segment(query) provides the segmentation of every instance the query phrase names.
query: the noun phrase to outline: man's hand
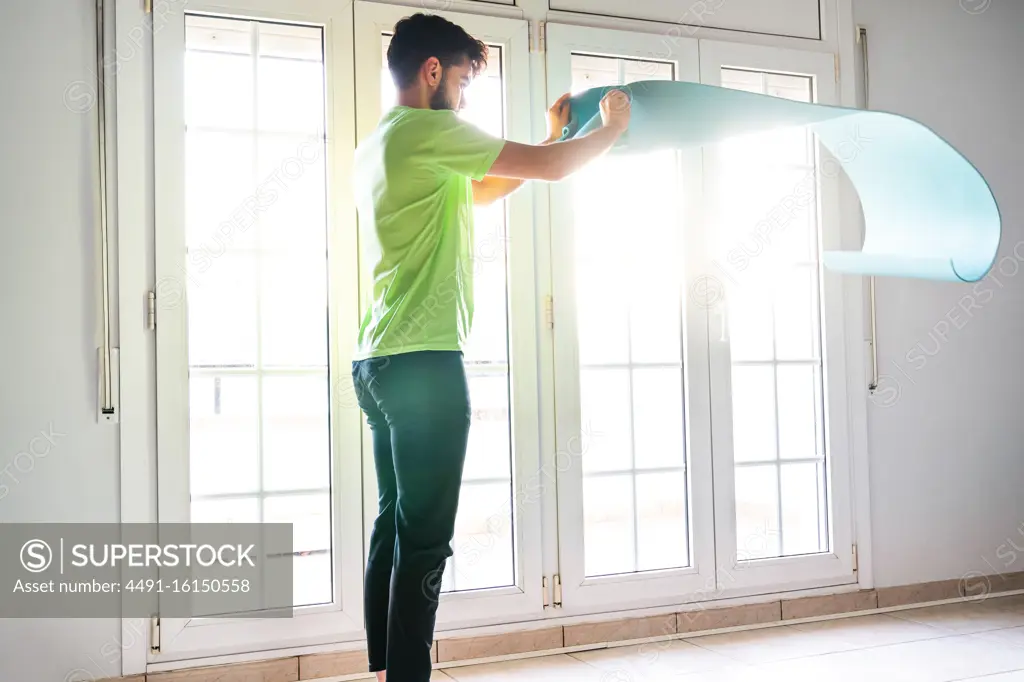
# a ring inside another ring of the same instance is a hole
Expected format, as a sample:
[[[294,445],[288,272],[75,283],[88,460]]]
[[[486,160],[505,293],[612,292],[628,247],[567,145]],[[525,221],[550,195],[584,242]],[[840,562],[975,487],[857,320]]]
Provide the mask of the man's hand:
[[[548,135],[547,142],[554,142],[560,138],[566,125],[568,125],[570,118],[570,93],[566,93],[559,97],[547,112],[548,120]]]
[[[610,128],[622,133],[628,128],[631,114],[631,105],[629,97],[622,90],[610,90],[602,99],[600,103],[600,111],[604,127]]]

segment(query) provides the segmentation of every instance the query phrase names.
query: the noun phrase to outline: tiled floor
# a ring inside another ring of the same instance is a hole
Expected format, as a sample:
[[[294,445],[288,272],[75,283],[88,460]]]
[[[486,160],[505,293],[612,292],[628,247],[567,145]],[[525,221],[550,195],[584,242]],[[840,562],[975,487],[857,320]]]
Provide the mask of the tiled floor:
[[[501,663],[446,668],[431,677],[436,682],[554,682],[898,682],[946,682],[968,680],[983,682],[1024,682],[1024,595],[834,620],[691,638]]]

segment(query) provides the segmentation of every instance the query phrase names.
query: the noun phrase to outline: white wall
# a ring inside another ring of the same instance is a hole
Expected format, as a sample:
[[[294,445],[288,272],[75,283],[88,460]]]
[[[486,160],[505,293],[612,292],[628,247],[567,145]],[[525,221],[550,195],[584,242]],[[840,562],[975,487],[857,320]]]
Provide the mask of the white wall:
[[[96,423],[96,350],[99,338],[95,251],[92,149],[94,145],[93,118],[69,110],[64,103],[65,88],[77,81],[90,82],[94,50],[92,3],[87,0],[6,0],[0,4],[0,226],[0,330],[0,522],[116,522],[118,518],[118,462],[116,426]],[[121,673],[110,645],[119,639],[119,624],[112,620],[0,620],[0,680],[58,682],[98,679]]]
[[[878,346],[882,383],[869,412],[870,465],[875,578],[879,585],[957,578],[971,572],[1024,571],[1024,555],[1018,558],[1008,539],[1024,547],[1018,528],[1024,521],[1024,356],[1024,264],[1024,165],[1024,132],[1020,125],[1024,99],[1019,72],[1024,59],[1021,29],[1024,24],[1024,4],[1013,0],[853,0],[855,20],[869,30],[871,108],[899,112],[929,125],[965,154],[989,181],[1001,208],[1004,229],[999,262],[989,277],[977,286],[885,279],[877,282]]]

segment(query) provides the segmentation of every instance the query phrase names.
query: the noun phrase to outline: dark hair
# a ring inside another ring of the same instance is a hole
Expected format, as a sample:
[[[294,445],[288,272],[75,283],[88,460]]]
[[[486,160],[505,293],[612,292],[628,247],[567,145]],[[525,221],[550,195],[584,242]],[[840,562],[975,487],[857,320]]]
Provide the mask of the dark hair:
[[[402,89],[412,85],[420,68],[427,59],[435,56],[444,68],[459,63],[465,59],[469,60],[475,77],[486,65],[488,53],[487,46],[467,33],[463,28],[439,16],[418,13],[402,19],[396,24],[387,54],[388,66],[397,88]]]

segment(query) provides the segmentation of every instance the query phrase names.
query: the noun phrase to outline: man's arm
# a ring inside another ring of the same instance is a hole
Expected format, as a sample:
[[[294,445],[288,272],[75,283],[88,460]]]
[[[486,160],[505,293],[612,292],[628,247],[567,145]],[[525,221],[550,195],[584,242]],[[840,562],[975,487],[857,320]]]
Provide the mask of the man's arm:
[[[626,94],[616,90],[608,93],[601,102],[602,127],[582,137],[545,145],[528,145],[508,141],[487,173],[492,176],[525,180],[561,181],[606,152],[611,148],[628,126],[630,115],[630,104]]]
[[[489,174],[482,181],[473,183],[473,196],[475,205],[487,205],[500,200],[511,194],[524,184],[525,180],[521,178],[500,177]],[[569,123],[570,111],[569,102],[571,93],[565,93],[548,110],[548,120],[547,124],[548,136],[540,145],[548,145],[554,143],[561,135],[564,128]]]
[[[503,199],[517,190],[525,183],[526,179],[518,178],[502,177],[489,174],[481,181],[474,181],[472,185],[474,204],[482,206],[494,203]],[[548,139],[540,143],[540,145],[548,145],[554,143],[555,139]]]

